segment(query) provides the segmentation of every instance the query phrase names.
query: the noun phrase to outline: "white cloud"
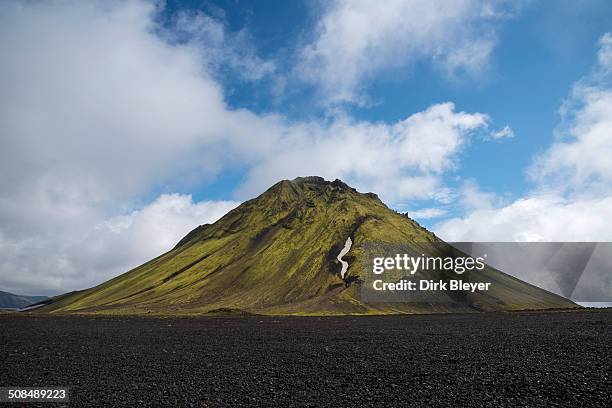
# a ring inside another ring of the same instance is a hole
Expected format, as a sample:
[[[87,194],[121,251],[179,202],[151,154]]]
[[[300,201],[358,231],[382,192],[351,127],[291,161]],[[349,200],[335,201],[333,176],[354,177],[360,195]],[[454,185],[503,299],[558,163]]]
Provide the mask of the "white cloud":
[[[536,188],[523,197],[503,206],[495,195],[481,193],[475,185],[463,192],[463,198],[472,204],[466,205],[467,213],[464,217],[447,220],[437,225],[434,229],[438,235],[447,240],[456,241],[612,241],[612,231],[607,224],[612,214],[612,104],[612,58],[612,36],[606,33],[600,41],[597,63],[592,72],[577,82],[561,109],[563,121],[554,141],[545,153],[535,158],[529,173],[537,183]]]
[[[337,119],[328,125],[309,124],[300,129],[306,133],[303,137],[288,137],[280,141],[268,155],[254,165],[242,190],[245,195],[250,195],[270,185],[281,177],[288,178],[304,175],[320,175],[329,179],[340,178],[362,191],[376,191],[386,202],[393,203],[401,199],[420,199],[435,198],[442,188],[441,179],[442,173],[454,169],[458,162],[459,155],[473,132],[486,129],[489,120],[488,116],[480,113],[456,112],[453,103],[442,103],[428,108],[394,124],[359,122],[346,118]]]
[[[515,136],[513,131],[510,126],[506,125],[505,127],[498,131],[491,132],[490,137],[491,139],[496,140],[504,139],[508,138],[512,138]]]
[[[600,39],[600,48],[597,54],[598,61],[599,67],[603,72],[608,73],[612,68],[612,33],[605,33]]]
[[[155,255],[193,227],[219,214],[217,209],[195,204],[185,210],[186,219],[167,209],[172,215],[153,219],[153,208],[161,212],[159,200],[142,210],[159,230],[146,239],[135,233],[142,228],[138,221],[115,238],[118,243],[130,236],[135,241],[111,248],[109,231],[97,230],[99,241],[91,248],[91,229],[116,214],[128,213],[140,196],[171,180],[180,187],[182,176],[198,173],[197,181],[212,177],[223,168],[223,150],[219,146],[228,143],[228,135],[237,134],[228,144],[245,145],[248,128],[264,150],[269,142],[268,131],[276,119],[256,116],[249,112],[227,109],[221,87],[202,66],[202,53],[206,54],[207,43],[169,44],[154,33],[157,9],[151,2],[131,1],[124,2],[5,2],[0,9],[0,45],[3,57],[0,67],[0,83],[3,118],[0,122],[0,284],[6,289],[52,292],[77,288],[99,282]],[[77,255],[86,253],[92,256],[86,262]],[[221,39],[211,47],[218,50]],[[243,155],[239,148],[232,154]],[[229,208],[224,202],[218,208]]]
[[[425,219],[438,218],[446,214],[447,212],[446,210],[439,208],[431,207],[433,208],[425,208],[413,211],[409,211],[408,214],[411,218],[418,220],[421,219]]]
[[[133,258],[133,265],[156,256],[166,251],[173,246],[192,229],[201,224],[214,222],[240,203],[232,201],[205,201],[194,203],[190,195],[170,194],[164,194],[143,208],[132,212],[127,215],[114,216],[97,225],[85,240],[84,247],[105,248],[102,253],[106,254],[124,251]],[[108,248],[111,244],[116,250]]]
[[[393,0],[381,2],[362,0],[340,0],[328,3],[315,30],[315,38],[301,50],[301,65],[298,70],[304,80],[320,87],[328,102],[343,102],[364,103],[363,90],[375,74],[386,70],[409,65],[420,59],[429,59],[450,77],[463,73],[472,75],[481,73],[488,64],[490,54],[496,43],[495,27],[494,23],[507,16],[500,2],[463,0],[455,2],[451,5],[442,1],[420,0]]]
[[[198,54],[207,70],[221,76],[221,72],[227,72],[229,67],[240,79],[256,81],[276,72],[276,65],[273,61],[261,59],[257,54],[257,50],[253,47],[249,33],[244,29],[234,33],[228,31],[223,22],[209,16],[201,12],[195,12],[180,11],[177,16],[173,25],[170,29],[165,29],[164,32],[169,41],[174,42],[185,43],[192,48],[194,52]]]
[[[112,217],[94,224],[82,225],[77,236],[73,227],[67,232],[61,229],[40,231],[42,235],[20,239],[5,236],[0,229],[0,283],[3,290],[28,294],[54,294],[93,286],[128,270],[171,249],[181,238],[198,225],[215,221],[240,203],[229,201],[209,201],[194,203],[190,195],[160,195],[156,200],[143,208],[124,215]]]
[[[113,3],[63,3],[7,3],[1,10],[3,23],[0,27],[3,55],[0,84],[5,115],[2,124],[3,143],[0,178],[5,194],[20,194],[20,183],[11,183],[11,179],[22,177],[29,181],[27,189],[37,184],[41,189],[52,190],[63,200],[68,193],[78,202],[94,202],[125,194],[167,172],[186,145],[215,140],[232,114],[224,106],[221,88],[202,73],[196,58],[189,50],[166,45],[151,33],[154,6],[143,2]],[[22,175],[16,169],[28,172]]]
[[[519,199],[505,206],[499,207],[485,206],[470,212],[464,217],[447,220],[435,226],[434,231],[442,238],[450,242],[479,241],[504,242],[508,241],[525,242],[533,241],[537,242],[612,241],[612,233],[605,220],[612,216],[612,197],[607,197],[579,200],[570,200],[554,195],[534,195]]]
[[[598,63],[591,74],[583,78],[575,84],[569,97],[563,104],[560,110],[563,122],[556,136],[556,140],[544,154],[537,158],[530,171],[531,175],[543,185],[549,188],[557,188],[561,186],[565,191],[582,192],[588,191],[599,194],[612,192],[612,124],[612,57],[612,37],[608,32],[600,40],[600,48],[598,52]]]

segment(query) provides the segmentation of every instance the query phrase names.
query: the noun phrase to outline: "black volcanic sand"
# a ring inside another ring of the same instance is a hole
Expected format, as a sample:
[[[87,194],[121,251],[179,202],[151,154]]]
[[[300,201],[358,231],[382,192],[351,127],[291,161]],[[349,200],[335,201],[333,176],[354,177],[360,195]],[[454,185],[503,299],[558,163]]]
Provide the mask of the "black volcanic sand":
[[[242,405],[287,406],[571,406],[612,406],[612,311],[596,312],[528,313],[375,317],[285,318],[256,317],[228,318],[132,318],[44,317],[0,315],[0,386],[71,386],[71,406],[234,406]]]

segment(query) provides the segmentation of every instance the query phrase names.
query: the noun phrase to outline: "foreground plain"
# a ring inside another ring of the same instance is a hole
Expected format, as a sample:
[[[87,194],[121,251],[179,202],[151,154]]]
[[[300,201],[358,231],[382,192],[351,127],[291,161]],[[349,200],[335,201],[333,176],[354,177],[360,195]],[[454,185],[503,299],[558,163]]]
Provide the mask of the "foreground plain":
[[[70,406],[312,406],[612,406],[612,311],[580,312],[356,317],[296,318],[250,317],[228,318],[140,318],[0,315],[0,386],[70,386]]]

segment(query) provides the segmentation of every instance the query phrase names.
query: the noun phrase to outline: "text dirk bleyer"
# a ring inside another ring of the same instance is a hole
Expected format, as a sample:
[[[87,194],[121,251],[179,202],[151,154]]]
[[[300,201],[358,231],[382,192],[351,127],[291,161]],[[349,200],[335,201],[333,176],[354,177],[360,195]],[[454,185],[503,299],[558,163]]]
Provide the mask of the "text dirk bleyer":
[[[476,283],[468,282],[464,282],[461,280],[438,281],[426,280],[412,281],[412,280],[403,279],[397,282],[385,282],[382,280],[375,280],[373,283],[373,289],[379,291],[434,291],[468,291],[472,292],[489,290],[491,283],[480,282]]]

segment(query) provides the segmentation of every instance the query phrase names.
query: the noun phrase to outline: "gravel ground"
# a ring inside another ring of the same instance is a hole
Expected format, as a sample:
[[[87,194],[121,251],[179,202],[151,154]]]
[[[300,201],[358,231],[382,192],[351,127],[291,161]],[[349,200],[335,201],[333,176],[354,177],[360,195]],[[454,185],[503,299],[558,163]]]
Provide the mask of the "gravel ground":
[[[312,406],[453,406],[612,406],[612,311],[597,312],[533,313],[375,317],[285,318],[256,317],[236,318],[137,318],[18,316],[0,315],[0,386],[70,386],[70,406]],[[57,404],[38,404],[47,407]]]

